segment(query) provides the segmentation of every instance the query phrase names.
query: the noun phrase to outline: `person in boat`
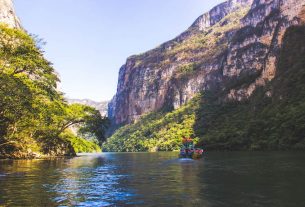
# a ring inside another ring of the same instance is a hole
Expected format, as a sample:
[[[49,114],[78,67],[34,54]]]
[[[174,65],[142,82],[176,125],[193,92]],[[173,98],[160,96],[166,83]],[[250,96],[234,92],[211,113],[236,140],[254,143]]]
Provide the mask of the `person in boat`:
[[[186,138],[185,136],[182,138],[183,148],[185,152],[185,155],[190,156],[193,152],[193,140],[190,138]]]
[[[184,135],[182,138],[182,140],[181,155],[186,156],[187,156],[188,152],[187,139]]]
[[[183,145],[181,147],[179,157],[189,158],[198,159],[202,157],[203,155],[203,149],[197,148],[196,149],[193,141],[192,138],[190,138],[182,137],[182,141]]]
[[[183,145],[186,146],[188,139],[185,137],[183,137],[182,140]]]

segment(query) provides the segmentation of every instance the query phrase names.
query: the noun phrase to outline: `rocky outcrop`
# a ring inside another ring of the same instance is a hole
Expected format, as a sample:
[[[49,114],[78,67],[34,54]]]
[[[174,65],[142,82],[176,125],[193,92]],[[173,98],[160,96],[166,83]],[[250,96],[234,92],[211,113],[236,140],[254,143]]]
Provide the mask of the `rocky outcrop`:
[[[207,29],[214,25],[220,21],[226,16],[231,13],[241,8],[239,7],[248,6],[252,3],[253,0],[231,0],[223,3],[215,7],[207,13],[201,16],[193,23],[192,28],[195,28],[202,31]]]
[[[305,1],[303,0],[255,0],[250,11],[242,20],[243,28],[238,31],[235,36],[235,41],[232,42],[229,48],[227,59],[224,69],[224,76],[239,78],[241,73],[256,74],[257,77],[240,88],[231,89],[227,98],[241,100],[250,96],[257,86],[263,86],[268,81],[272,80],[275,75],[276,69],[275,67],[280,48],[281,48],[283,35],[288,27],[302,23],[301,22],[300,12],[304,9]]]
[[[12,27],[19,28],[21,28],[21,24],[20,21],[15,12],[13,2],[12,0],[0,0],[0,22],[3,23],[4,23]]]
[[[230,0],[217,6],[207,13],[198,18],[189,29],[174,39],[146,53],[128,58],[125,65],[120,68],[117,92],[115,97],[109,105],[109,116],[118,124],[130,123],[138,119],[141,115],[167,107],[172,108],[177,108],[186,103],[199,92],[210,89],[216,89],[224,93],[223,100],[229,99],[242,100],[248,98],[257,86],[263,85],[274,77],[275,71],[275,64],[282,41],[283,35],[288,27],[301,23],[304,15],[303,11],[305,0]]]

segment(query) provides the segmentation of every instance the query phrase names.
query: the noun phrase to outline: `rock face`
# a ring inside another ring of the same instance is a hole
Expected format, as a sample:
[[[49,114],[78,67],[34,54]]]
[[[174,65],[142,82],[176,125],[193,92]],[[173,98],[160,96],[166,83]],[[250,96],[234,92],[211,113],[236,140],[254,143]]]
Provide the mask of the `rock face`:
[[[0,0],[0,22],[3,23],[7,24],[12,27],[19,28],[21,28],[21,24],[19,19],[16,15],[14,8],[13,1],[11,0]]]
[[[257,86],[263,85],[274,77],[275,71],[275,65],[282,42],[282,37],[288,27],[299,24],[304,20],[305,0],[230,0],[217,6],[207,13],[199,17],[189,29],[174,39],[154,49],[143,54],[129,57],[120,70],[117,91],[115,96],[109,105],[108,114],[118,124],[130,123],[137,120],[141,115],[167,107],[177,108],[186,103],[198,93],[210,89],[225,91],[224,100],[229,99],[243,100],[249,97]]]

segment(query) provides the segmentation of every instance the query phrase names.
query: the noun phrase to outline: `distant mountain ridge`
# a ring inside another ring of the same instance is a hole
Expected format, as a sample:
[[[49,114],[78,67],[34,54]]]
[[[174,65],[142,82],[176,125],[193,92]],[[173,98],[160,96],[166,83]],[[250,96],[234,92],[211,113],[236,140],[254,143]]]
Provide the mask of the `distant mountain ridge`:
[[[98,102],[88,99],[69,99],[69,98],[65,100],[69,101],[67,102],[73,104],[73,103],[77,103],[90,106],[95,108],[100,111],[100,112],[102,116],[106,116],[108,113],[108,103],[109,103],[108,101],[104,101]]]

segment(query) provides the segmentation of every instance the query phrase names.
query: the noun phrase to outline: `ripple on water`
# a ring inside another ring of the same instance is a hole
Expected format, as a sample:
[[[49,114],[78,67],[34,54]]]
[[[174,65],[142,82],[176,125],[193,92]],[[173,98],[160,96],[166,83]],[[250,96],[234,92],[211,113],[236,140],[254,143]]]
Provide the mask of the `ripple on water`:
[[[113,201],[120,202],[127,201],[136,194],[131,190],[126,188],[122,188],[119,184],[120,180],[125,179],[130,176],[126,174],[116,174],[117,167],[113,165],[108,165],[106,166],[101,166],[94,168],[90,167],[72,168],[67,168],[60,171],[61,177],[56,184],[45,185],[45,188],[50,192],[54,193],[58,196],[53,199],[58,205],[89,206],[109,206],[114,204]]]
[[[305,206],[304,197],[305,180],[303,179],[305,172],[304,162],[305,154],[287,153],[266,153],[256,152],[251,154],[242,152],[234,153],[210,153],[208,157],[200,160],[182,159],[177,159],[177,152],[172,153],[152,153],[106,154],[98,156],[87,156],[70,159],[20,162],[16,161],[6,164],[0,164],[0,205],[14,206],[93,206],[181,206],[187,205],[209,207],[232,206],[236,207],[253,206],[290,206],[294,207]]]

